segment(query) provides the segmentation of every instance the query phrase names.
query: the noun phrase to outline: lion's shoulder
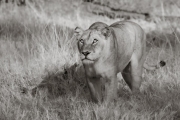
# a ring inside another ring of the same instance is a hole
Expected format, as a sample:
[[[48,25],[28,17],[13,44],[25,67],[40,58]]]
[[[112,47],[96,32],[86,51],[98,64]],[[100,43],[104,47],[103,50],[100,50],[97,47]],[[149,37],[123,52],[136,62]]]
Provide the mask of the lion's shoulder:
[[[110,25],[110,27],[115,28],[120,28],[121,30],[128,31],[128,28],[130,30],[131,29],[132,30],[139,31],[143,33],[143,31],[144,31],[140,25],[134,22],[130,21],[119,21],[117,22],[116,22]]]

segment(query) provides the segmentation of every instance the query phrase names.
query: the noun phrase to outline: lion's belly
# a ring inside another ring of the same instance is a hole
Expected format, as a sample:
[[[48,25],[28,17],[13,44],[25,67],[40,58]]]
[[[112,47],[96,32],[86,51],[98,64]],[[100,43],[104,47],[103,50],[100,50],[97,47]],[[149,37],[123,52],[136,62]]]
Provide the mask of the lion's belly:
[[[118,67],[118,71],[121,72],[122,72],[122,71],[128,64],[131,60],[132,54],[127,56],[123,59],[119,59],[118,64],[117,62]]]

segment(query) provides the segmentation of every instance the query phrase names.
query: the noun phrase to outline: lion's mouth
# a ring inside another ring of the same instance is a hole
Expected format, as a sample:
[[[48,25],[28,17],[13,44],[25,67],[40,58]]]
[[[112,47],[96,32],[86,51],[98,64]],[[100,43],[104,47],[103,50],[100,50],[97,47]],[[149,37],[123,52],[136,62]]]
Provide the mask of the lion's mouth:
[[[93,63],[94,61],[90,59],[86,58],[82,59],[82,62],[85,64]]]

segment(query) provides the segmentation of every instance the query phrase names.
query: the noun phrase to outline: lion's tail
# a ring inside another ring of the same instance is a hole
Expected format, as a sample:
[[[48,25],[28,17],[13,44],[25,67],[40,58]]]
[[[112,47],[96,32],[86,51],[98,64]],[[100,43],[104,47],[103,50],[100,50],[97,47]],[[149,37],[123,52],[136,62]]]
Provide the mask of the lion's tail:
[[[144,63],[143,67],[148,70],[155,70],[166,65],[166,62],[164,61],[160,61],[159,64],[155,65],[153,65],[151,66],[146,63]]]

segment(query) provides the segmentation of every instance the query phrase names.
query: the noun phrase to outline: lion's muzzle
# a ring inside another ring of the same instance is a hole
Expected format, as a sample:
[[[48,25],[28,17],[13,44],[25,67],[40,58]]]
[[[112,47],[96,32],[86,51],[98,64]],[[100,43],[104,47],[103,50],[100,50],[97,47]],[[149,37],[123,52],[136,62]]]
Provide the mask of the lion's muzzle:
[[[82,54],[81,61],[82,59],[83,64],[89,64],[94,62],[94,61],[90,59],[88,55],[90,55],[91,52],[87,51],[83,52],[81,52]]]
[[[86,57],[92,52],[86,51],[86,52],[82,52],[82,54]]]

